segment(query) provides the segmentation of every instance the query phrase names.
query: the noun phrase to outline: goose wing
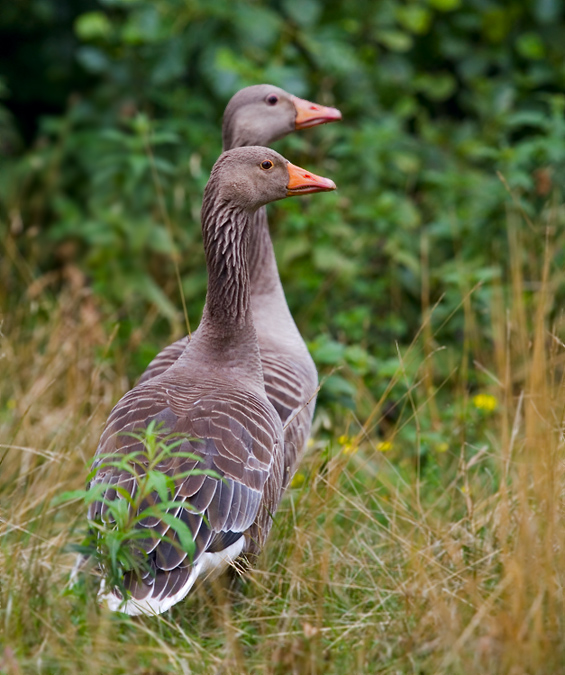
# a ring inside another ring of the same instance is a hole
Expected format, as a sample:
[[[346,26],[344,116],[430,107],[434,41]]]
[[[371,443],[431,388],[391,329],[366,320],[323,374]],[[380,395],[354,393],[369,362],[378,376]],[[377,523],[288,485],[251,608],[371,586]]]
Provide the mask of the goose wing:
[[[270,350],[262,349],[261,354],[266,394],[282,421],[284,432],[284,452],[283,489],[288,484],[295,472],[305,450],[309,438],[316,401],[318,383],[316,370],[313,363],[299,361],[289,358],[284,358]]]
[[[312,420],[315,408],[318,383],[316,369],[311,359],[301,361],[290,358],[285,358],[271,349],[261,348],[261,355],[266,393],[269,400],[276,410],[282,422],[284,430],[285,459],[283,473],[283,490],[287,485],[294,474],[304,452],[310,435]],[[189,342],[189,337],[185,336],[174,343],[170,344],[152,360],[140,378],[139,385],[163,373],[179,359]]]
[[[137,507],[136,529],[144,534],[133,543],[147,560],[143,573],[126,572],[123,578],[132,598],[124,600],[117,589],[103,589],[103,594],[110,607],[130,614],[164,612],[188,593],[197,577],[234,560],[246,547],[246,533],[257,518],[261,509],[265,482],[279,462],[281,467],[274,472],[282,478],[281,426],[276,416],[260,399],[248,394],[212,392],[192,400],[176,391],[173,399],[165,386],[156,391],[151,385],[136,388],[127,394],[112,411],[98,448],[91,487],[102,484],[101,498],[90,506],[89,518],[113,525],[113,509],[108,506],[128,493]],[[156,492],[140,495],[139,488],[151,467],[168,476],[174,481],[174,494],[165,505]],[[159,461],[152,467],[142,436],[152,420],[159,425]],[[178,527],[171,526],[171,517],[187,526],[194,541],[194,551],[188,551],[181,544]],[[116,459],[127,457],[133,458],[134,471],[116,466]],[[167,447],[175,443],[175,447],[167,451]]]

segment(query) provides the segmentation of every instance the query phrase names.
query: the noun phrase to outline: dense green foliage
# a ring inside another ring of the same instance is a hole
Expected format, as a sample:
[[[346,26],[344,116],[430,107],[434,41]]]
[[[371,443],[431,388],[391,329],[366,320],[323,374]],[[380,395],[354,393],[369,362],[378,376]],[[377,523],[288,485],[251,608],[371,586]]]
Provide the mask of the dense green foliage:
[[[9,230],[34,279],[50,273],[55,290],[79,269],[93,292],[104,323],[120,322],[119,345],[132,347],[127,373],[134,380],[153,353],[185,330],[174,266],[178,260],[190,323],[198,322],[206,284],[198,221],[201,195],[209,170],[221,149],[220,120],[227,99],[242,86],[266,81],[321,102],[340,106],[345,122],[294,136],[278,145],[294,161],[335,178],[340,191],[308,202],[293,200],[271,207],[271,219],[283,281],[292,310],[323,372],[342,366],[324,384],[320,402],[359,406],[359,375],[374,397],[380,397],[399,363],[394,344],[410,345],[429,309],[436,303],[429,334],[448,347],[438,379],[451,372],[450,345],[459,350],[465,317],[462,298],[474,288],[471,311],[487,340],[485,315],[490,305],[492,283],[508,281],[506,216],[509,207],[538,212],[559,196],[565,172],[565,16],[559,0],[493,2],[489,0],[345,0],[325,4],[320,0],[251,1],[135,0],[7,2],[0,12],[2,32],[20,38],[0,70],[4,101],[0,119],[3,156],[0,171],[0,235]],[[16,302],[26,288],[21,278],[2,278],[4,288]],[[140,339],[137,328],[154,328]]]

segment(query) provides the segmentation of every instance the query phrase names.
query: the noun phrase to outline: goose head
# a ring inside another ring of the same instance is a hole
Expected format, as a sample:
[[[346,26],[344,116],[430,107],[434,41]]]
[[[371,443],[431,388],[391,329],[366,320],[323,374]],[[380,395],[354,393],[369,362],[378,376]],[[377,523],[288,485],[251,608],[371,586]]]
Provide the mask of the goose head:
[[[339,109],[319,105],[292,95],[280,88],[269,84],[261,84],[245,88],[236,93],[228,103],[223,117],[223,144],[225,149],[243,146],[268,145],[294,131],[342,119]]]
[[[280,154],[268,148],[257,146],[240,147],[224,152],[214,166],[206,192],[213,191],[216,203],[231,204],[238,208],[252,212],[268,203],[288,197],[335,190],[336,186],[332,180],[322,177],[292,164]]]

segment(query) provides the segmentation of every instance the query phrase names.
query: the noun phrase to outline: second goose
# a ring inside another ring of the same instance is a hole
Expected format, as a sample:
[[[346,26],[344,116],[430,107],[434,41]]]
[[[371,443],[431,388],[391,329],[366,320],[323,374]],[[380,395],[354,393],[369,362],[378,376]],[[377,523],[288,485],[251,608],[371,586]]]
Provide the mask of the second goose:
[[[309,436],[315,406],[318,381],[316,368],[289,310],[279,276],[268,224],[266,207],[260,207],[252,216],[255,222],[250,234],[249,251],[250,299],[259,346],[267,395],[277,411],[285,428],[284,485],[292,478]],[[242,89],[233,96],[225,109],[222,132],[224,151],[240,146],[267,145],[291,132],[342,119],[340,111],[296,97],[273,85],[261,84]],[[144,382],[163,372],[180,357],[189,340],[187,336],[168,346],[150,363],[139,382]]]

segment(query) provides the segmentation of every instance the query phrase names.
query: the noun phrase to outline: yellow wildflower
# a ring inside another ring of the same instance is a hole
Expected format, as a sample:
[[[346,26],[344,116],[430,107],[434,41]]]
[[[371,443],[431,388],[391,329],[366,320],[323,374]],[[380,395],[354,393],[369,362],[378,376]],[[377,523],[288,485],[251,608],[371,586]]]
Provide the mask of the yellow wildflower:
[[[498,405],[498,401],[496,397],[492,395],[488,394],[479,394],[474,396],[472,400],[473,404],[477,409],[482,410],[486,412],[492,412],[496,409]]]
[[[391,441],[382,441],[378,443],[377,444],[377,450],[381,452],[387,452],[391,450],[393,446]]]
[[[338,441],[342,447],[343,453],[347,455],[350,454],[354,454],[358,448],[357,443],[355,439],[347,436],[348,435],[341,435],[338,439]]]
[[[449,444],[446,442],[442,442],[438,444],[435,447],[436,452],[441,453],[442,453],[446,452],[449,448]]]
[[[305,482],[306,478],[304,473],[300,472],[299,472],[294,475],[294,476],[291,482],[291,488],[298,488],[302,486]]]

